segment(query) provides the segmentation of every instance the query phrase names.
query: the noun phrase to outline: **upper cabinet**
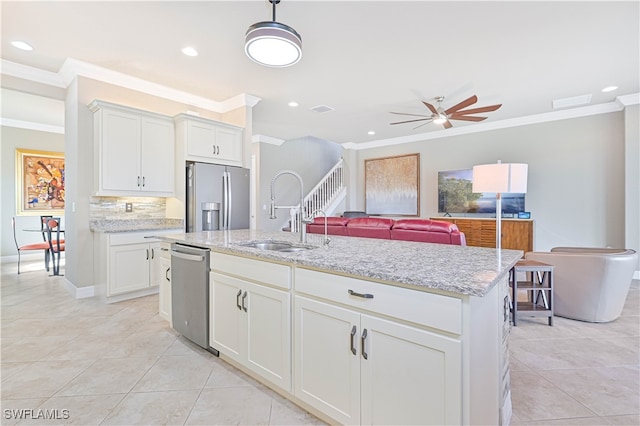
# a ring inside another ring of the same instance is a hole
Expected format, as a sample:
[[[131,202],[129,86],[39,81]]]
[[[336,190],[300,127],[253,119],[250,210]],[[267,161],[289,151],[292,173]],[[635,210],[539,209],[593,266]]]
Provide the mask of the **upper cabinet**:
[[[184,114],[180,114],[175,117],[177,143],[184,151],[184,160],[239,166],[243,166],[243,129],[236,126]]]
[[[128,195],[171,196],[175,194],[174,164],[175,144],[174,124],[170,117],[96,100],[89,105],[89,109],[94,113],[94,156],[95,160],[94,177],[95,194],[117,196]]]

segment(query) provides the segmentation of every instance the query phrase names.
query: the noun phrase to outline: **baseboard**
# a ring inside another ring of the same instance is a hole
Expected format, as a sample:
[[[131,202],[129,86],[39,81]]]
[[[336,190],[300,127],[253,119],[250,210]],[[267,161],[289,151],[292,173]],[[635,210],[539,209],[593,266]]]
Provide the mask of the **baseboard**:
[[[95,290],[95,286],[76,287],[72,282],[65,278],[64,281],[65,285],[65,289],[76,299],[88,298],[96,295]]]

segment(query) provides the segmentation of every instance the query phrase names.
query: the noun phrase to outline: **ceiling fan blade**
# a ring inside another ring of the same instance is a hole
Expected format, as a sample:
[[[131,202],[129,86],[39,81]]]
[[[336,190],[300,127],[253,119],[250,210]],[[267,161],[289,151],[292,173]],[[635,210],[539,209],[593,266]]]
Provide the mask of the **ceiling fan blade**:
[[[443,125],[444,128],[447,129],[452,127],[452,124],[448,120],[444,122]]]
[[[474,121],[476,122],[485,120],[487,117],[468,116],[462,115],[453,115],[448,118],[450,119],[466,121]]]
[[[478,96],[474,95],[465,100],[453,106],[446,110],[445,111],[446,115],[456,112],[461,109],[465,108],[477,102],[477,97]]]
[[[438,113],[436,108],[431,104],[424,101],[423,100],[423,104],[434,114],[436,114]]]
[[[415,122],[428,120],[432,120],[432,118],[430,117],[426,118],[411,120],[398,122],[390,123],[391,125],[400,124]]]
[[[412,116],[423,117],[431,117],[430,115],[426,115],[414,114],[408,113],[394,112],[390,112],[391,114],[404,115]]]
[[[452,115],[461,114],[466,114],[464,115],[481,113],[494,111],[498,109],[503,105],[501,104],[498,104],[494,105],[482,107],[472,109],[464,110],[460,110],[452,114]]]
[[[413,128],[413,130],[417,129],[424,126],[428,124],[430,124],[430,122],[426,122],[426,123],[421,124]]]

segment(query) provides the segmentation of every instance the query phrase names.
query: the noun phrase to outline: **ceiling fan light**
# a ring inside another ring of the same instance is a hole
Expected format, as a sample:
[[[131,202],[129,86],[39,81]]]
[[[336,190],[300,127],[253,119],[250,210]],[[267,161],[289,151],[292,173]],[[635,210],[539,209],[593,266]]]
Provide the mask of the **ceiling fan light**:
[[[302,44],[300,35],[292,28],[284,24],[274,21],[265,21],[251,25],[247,31],[245,39],[245,52],[250,59],[259,64],[271,67],[285,67],[293,65],[301,59],[302,55]]]
[[[442,114],[439,114],[433,121],[433,123],[438,124],[444,124],[448,120],[446,116]]]

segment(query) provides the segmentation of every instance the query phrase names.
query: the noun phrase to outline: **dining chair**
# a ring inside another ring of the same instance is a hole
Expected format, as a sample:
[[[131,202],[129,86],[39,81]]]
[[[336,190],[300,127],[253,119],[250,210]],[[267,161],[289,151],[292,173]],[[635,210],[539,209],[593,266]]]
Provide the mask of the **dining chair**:
[[[16,230],[16,221],[15,217],[12,217],[12,224],[13,236],[16,247],[18,254],[18,274],[20,274],[21,251],[32,251],[43,250],[45,253],[46,267],[48,271],[48,261],[46,253],[50,249],[50,245],[47,241],[39,243],[32,243],[23,245],[19,245],[17,241]]]
[[[45,227],[47,235],[47,238],[53,266],[53,275],[55,276],[60,275],[59,271],[60,259],[60,253],[65,250],[64,240],[60,239],[60,217],[54,217],[45,221]]]
[[[40,229],[43,240],[43,242],[48,243],[46,232],[45,221],[53,217],[52,215],[41,215],[40,218]],[[47,250],[45,250],[45,268],[47,272],[50,270],[49,263],[50,265],[50,251],[47,247]]]

